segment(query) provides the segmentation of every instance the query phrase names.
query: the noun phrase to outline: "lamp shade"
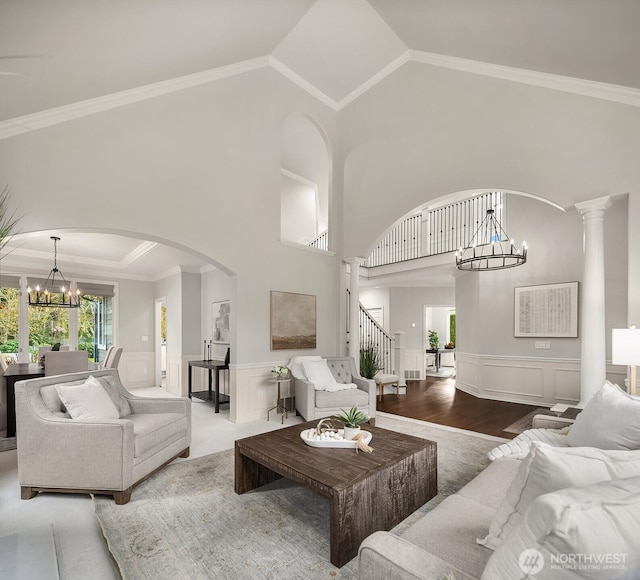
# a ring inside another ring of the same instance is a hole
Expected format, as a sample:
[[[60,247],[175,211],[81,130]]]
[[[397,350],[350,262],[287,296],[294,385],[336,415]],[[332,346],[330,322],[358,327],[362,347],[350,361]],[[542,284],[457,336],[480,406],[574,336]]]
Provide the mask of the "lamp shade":
[[[640,329],[633,328],[629,329],[612,329],[612,363],[616,364],[634,366],[640,366]]]

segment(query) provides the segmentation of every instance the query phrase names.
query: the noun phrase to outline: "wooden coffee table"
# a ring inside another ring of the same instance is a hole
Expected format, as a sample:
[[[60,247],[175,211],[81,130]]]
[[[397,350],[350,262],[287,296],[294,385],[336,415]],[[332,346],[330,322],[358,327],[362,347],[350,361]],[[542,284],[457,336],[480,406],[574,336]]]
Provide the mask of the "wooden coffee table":
[[[437,455],[435,442],[367,425],[362,427],[374,435],[370,444],[374,451],[371,455],[351,449],[308,447],[299,436],[302,431],[316,425],[315,421],[242,439],[235,441],[235,493],[242,494],[283,477],[289,478],[330,499],[330,562],[339,568],[356,556],[361,542],[374,531],[391,529],[437,494]]]

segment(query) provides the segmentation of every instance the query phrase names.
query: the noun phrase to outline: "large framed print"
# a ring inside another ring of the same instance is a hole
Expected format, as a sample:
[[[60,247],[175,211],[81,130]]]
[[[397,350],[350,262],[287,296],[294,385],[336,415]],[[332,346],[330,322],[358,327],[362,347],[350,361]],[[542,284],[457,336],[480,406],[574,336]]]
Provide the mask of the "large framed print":
[[[316,296],[303,294],[275,291],[271,291],[270,317],[271,321],[271,350],[316,349]]]
[[[561,283],[520,287],[515,287],[514,310],[514,337],[578,338],[578,282]]]
[[[220,344],[230,344],[230,300],[212,303],[213,323],[213,343]]]

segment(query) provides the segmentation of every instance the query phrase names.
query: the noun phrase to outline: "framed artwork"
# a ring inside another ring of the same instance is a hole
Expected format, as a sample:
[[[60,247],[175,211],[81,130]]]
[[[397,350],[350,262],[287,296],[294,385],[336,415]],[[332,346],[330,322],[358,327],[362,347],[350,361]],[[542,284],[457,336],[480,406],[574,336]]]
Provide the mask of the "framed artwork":
[[[270,315],[271,329],[270,335],[271,341],[271,350],[316,349],[316,296],[303,294],[275,291],[271,291]]]
[[[219,344],[230,344],[230,322],[229,318],[230,314],[230,300],[212,303],[213,317],[213,342]]]
[[[576,338],[578,334],[578,282],[561,283],[521,287],[515,287],[514,327],[514,337],[520,337]]]

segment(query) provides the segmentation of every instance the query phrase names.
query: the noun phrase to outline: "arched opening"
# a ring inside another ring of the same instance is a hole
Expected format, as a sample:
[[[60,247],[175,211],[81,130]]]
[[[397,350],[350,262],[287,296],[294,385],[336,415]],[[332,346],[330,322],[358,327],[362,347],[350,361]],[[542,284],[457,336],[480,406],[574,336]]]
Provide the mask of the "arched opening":
[[[330,173],[330,157],[325,136],[313,120],[302,114],[297,113],[288,116],[282,126],[281,173],[281,240],[325,250],[329,249],[329,237],[330,193],[331,188]]]
[[[5,357],[22,363],[38,360],[38,347],[48,347],[54,338],[74,349],[88,350],[90,363],[101,363],[108,347],[115,344],[125,349],[118,369],[126,386],[132,388],[162,384],[162,369],[166,370],[166,386],[168,391],[185,396],[187,388],[183,367],[188,358],[203,353],[203,341],[211,341],[212,355],[222,359],[235,340],[235,326],[230,326],[230,336],[213,344],[212,303],[223,300],[233,304],[236,295],[234,274],[228,268],[209,257],[166,239],[153,238],[134,232],[75,228],[24,233],[13,237],[3,258],[0,292],[5,300],[0,313],[1,324],[0,347]],[[78,309],[53,309],[27,306],[26,288],[32,281],[46,279],[54,261],[50,239],[52,235],[60,237],[57,262],[66,279],[78,287],[85,297]],[[160,299],[167,306],[166,324],[161,324],[157,312]],[[165,365],[161,364],[160,347],[166,345]],[[52,315],[60,322],[54,324],[55,336],[51,335]],[[24,296],[19,298],[21,288]]]

